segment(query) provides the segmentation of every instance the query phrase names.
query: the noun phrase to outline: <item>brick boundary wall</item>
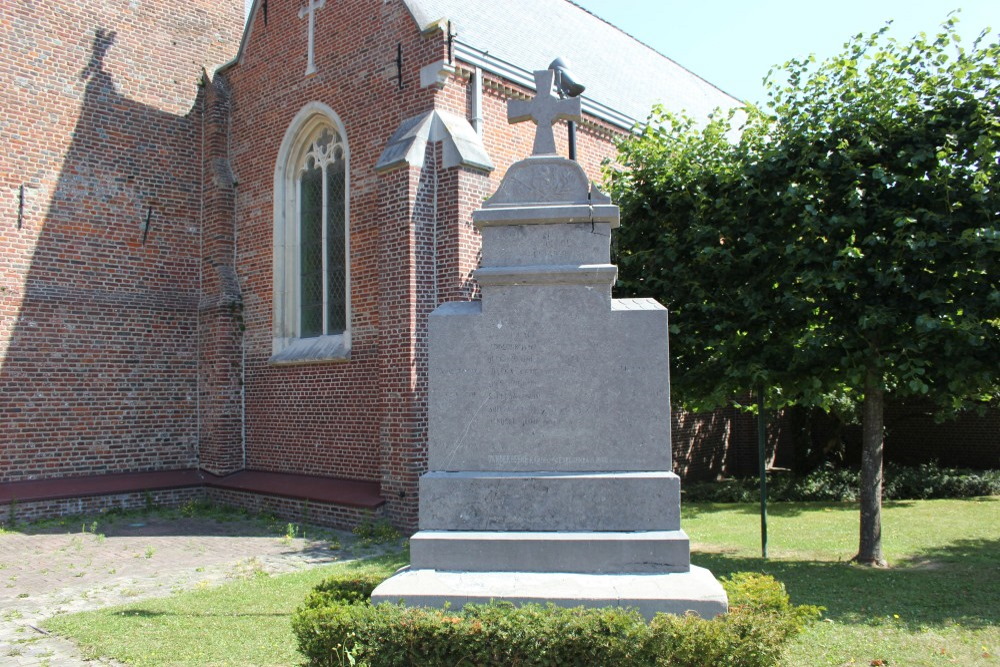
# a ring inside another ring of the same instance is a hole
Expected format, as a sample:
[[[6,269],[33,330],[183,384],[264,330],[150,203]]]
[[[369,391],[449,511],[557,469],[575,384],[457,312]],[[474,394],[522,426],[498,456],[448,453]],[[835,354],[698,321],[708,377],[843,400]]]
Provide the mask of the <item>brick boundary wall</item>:
[[[705,414],[696,414],[679,411],[673,411],[671,425],[673,470],[684,481],[706,480],[718,477],[724,470],[729,457],[733,434],[733,416],[730,410],[718,410]]]
[[[886,435],[884,449],[885,461],[911,466],[935,461],[944,467],[956,467],[980,469],[1000,469],[1000,409],[990,409],[983,417],[972,413],[962,415],[959,419],[936,423],[926,406],[896,402],[887,404],[885,414]],[[852,426],[845,429],[844,439],[850,454],[860,457],[861,441],[861,426]]]
[[[189,503],[204,500],[206,496],[204,487],[187,487],[189,488],[133,492],[83,497],[6,503],[0,504],[0,524],[9,526],[16,523],[59,517],[82,515],[91,516],[102,514],[113,510],[124,511],[140,510],[155,507],[181,507]]]
[[[174,489],[139,491],[47,500],[19,501],[0,503],[0,525],[9,526],[19,523],[68,516],[97,516],[110,511],[133,511],[160,507],[178,508],[193,502],[208,501],[218,505],[235,507],[256,514],[273,516],[279,519],[349,530],[363,521],[375,521],[386,518],[385,506],[373,509],[352,507],[330,503],[291,498],[259,492],[220,488],[206,485]]]
[[[915,466],[933,461],[944,467],[983,469],[1000,469],[1000,409],[990,409],[983,415],[968,413],[941,423],[936,423],[928,406],[893,402],[886,405],[885,426],[884,462]],[[724,467],[717,472],[727,475],[744,477],[757,475],[757,429],[755,416],[733,410],[730,415],[731,429],[728,441],[716,440],[716,446],[725,448]],[[822,425],[800,423],[811,417],[782,412],[769,418],[767,462],[770,467],[794,469],[796,462],[796,439],[802,435],[796,430],[809,429],[816,448],[822,445],[817,439],[823,437],[836,437],[834,432],[817,431]],[[843,448],[841,461],[844,465],[858,467],[861,460],[861,425],[844,425],[839,437]]]
[[[271,515],[283,520],[348,530],[365,521],[375,521],[386,518],[385,506],[375,509],[357,508],[246,491],[210,487],[205,490],[205,497],[213,503],[236,507],[256,514]]]

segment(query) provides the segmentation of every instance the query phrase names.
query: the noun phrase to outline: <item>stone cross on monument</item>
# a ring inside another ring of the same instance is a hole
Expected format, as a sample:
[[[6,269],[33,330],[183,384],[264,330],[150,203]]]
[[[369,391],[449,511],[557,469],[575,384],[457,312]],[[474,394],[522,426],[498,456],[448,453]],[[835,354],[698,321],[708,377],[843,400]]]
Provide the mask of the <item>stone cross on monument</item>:
[[[532,155],[555,155],[556,149],[552,125],[559,120],[572,120],[578,122],[582,122],[581,101],[579,97],[561,99],[552,95],[552,86],[555,73],[551,70],[534,71],[537,93],[534,98],[527,100],[511,100],[508,104],[508,120],[511,124],[529,120],[534,121],[537,126]]]
[[[307,59],[306,76],[316,72],[314,60],[314,43],[315,21],[315,11],[324,7],[326,0],[309,0],[308,6],[300,9],[297,16],[301,19],[308,15]]]

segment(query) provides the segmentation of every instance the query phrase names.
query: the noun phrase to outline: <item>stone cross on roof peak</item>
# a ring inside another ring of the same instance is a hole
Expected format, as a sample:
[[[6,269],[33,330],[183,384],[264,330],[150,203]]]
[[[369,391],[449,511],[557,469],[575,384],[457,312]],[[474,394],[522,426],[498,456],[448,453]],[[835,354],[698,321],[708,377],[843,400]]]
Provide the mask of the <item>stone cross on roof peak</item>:
[[[559,120],[573,120],[578,122],[582,121],[581,102],[580,97],[572,97],[561,99],[552,94],[552,89],[554,74],[553,70],[540,70],[534,72],[537,95],[529,100],[509,100],[508,105],[508,123],[516,123],[528,120],[533,120],[537,124],[532,155],[555,155],[556,149],[552,124]]]
[[[324,7],[326,0],[309,0],[307,6],[299,9],[298,16],[300,20],[304,18],[308,15],[307,50],[307,64],[305,77],[316,72],[314,57],[315,14],[317,10]]]

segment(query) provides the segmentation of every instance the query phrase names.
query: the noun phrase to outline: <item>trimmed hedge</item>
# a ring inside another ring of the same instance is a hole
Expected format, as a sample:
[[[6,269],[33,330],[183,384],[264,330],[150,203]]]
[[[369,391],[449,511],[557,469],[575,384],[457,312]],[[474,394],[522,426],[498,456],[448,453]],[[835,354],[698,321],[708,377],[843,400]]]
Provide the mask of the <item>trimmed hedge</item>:
[[[933,462],[915,467],[907,467],[891,464],[886,465],[882,499],[891,500],[954,498],[1000,495],[1000,470],[977,471],[964,469],[942,468]],[[785,474],[768,475],[768,498],[774,501],[856,501],[859,493],[859,471],[827,464],[803,477]],[[684,485],[684,501],[695,502],[745,503],[759,501],[759,478],[752,477],[709,482],[689,483]]]
[[[762,667],[776,664],[783,643],[820,615],[820,607],[792,605],[782,584],[764,574],[738,573],[723,583],[730,598],[730,612],[710,621],[693,615],[679,616],[659,614],[648,624],[637,611],[617,608],[571,609],[533,604],[518,606],[505,602],[467,606],[460,611],[381,604],[373,607],[368,600],[375,577],[333,577],[321,583],[292,618],[300,650],[314,667],[365,665],[371,667],[476,665],[547,666],[594,665],[677,666],[728,665],[734,667]]]

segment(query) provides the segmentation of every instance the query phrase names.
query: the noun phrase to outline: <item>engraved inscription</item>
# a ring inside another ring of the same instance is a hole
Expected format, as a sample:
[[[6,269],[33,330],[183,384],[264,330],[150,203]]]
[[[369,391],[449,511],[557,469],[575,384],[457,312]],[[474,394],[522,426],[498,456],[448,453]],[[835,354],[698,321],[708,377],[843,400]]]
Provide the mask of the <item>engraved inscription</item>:
[[[452,360],[462,366],[437,369],[438,376],[445,383],[435,391],[470,404],[477,404],[484,398],[485,404],[477,413],[477,421],[489,431],[521,433],[527,431],[534,435],[546,435],[545,430],[559,430],[561,440],[586,436],[592,410],[588,403],[569,400],[568,395],[580,392],[579,383],[555,382],[554,378],[565,377],[567,369],[580,368],[583,360],[575,353],[529,341],[482,341],[480,350],[466,350],[467,356]],[[557,410],[550,399],[559,394],[567,395],[567,401],[556,401]],[[473,382],[481,392],[459,381],[461,377]]]
[[[490,393],[492,398],[487,411],[487,421],[498,427],[524,428],[541,424],[543,410],[536,407],[541,396],[537,388],[531,384],[530,379],[537,377],[544,371],[537,362],[539,355],[539,347],[536,343],[524,342],[496,342],[488,344],[488,350],[483,359],[488,369],[488,375],[492,384]]]
[[[573,162],[540,162],[522,161],[513,165],[493,197],[486,204],[493,205],[512,203],[561,203],[587,202],[589,194],[589,181],[581,168]]]
[[[602,317],[590,322],[572,316],[563,322],[562,314],[545,313],[540,325],[532,315],[490,312],[475,324],[474,329],[455,336],[444,334],[432,352],[429,455],[433,470],[593,470],[620,469],[624,455],[642,462],[628,465],[657,466],[669,460],[669,410],[660,409],[659,390],[643,379],[649,374],[636,353],[640,348],[630,341],[619,346],[600,345],[594,341],[615,340]]]
[[[546,457],[523,455],[492,454],[487,458],[499,467],[507,465],[516,465],[521,466],[528,465],[565,464],[585,464],[589,465],[613,467],[615,460],[610,457],[598,457],[590,456],[568,457],[564,456]]]

